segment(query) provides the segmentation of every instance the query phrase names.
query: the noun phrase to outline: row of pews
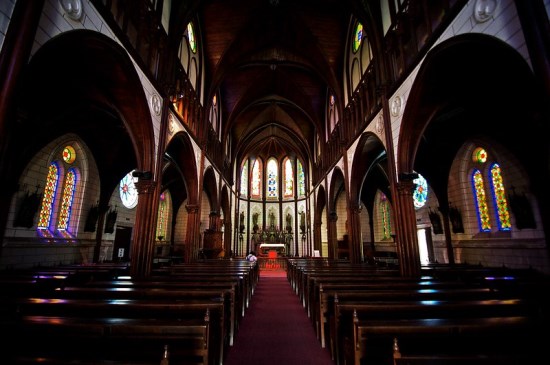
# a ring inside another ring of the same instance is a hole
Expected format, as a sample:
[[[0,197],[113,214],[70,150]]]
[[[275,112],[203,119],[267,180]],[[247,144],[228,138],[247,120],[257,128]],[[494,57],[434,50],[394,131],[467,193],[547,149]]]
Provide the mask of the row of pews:
[[[422,276],[418,278],[401,277],[397,267],[377,266],[314,258],[292,258],[288,260],[287,278],[299,297],[314,327],[322,347],[328,347],[336,365],[368,365],[372,364],[403,365],[436,364],[528,364],[546,358],[546,347],[550,339],[548,328],[550,304],[546,298],[550,285],[550,278],[532,270],[515,270],[507,268],[489,268],[467,265],[433,265],[422,269]]]
[[[195,263],[175,264],[166,269],[156,271],[147,279],[132,279],[127,266],[116,264],[74,265],[23,270],[12,270],[0,273],[0,323],[5,339],[2,343],[2,363],[17,364],[110,364],[114,365],[133,364],[159,364],[166,346],[170,363],[177,364],[220,365],[233,341],[259,278],[258,266],[243,259],[207,260]]]

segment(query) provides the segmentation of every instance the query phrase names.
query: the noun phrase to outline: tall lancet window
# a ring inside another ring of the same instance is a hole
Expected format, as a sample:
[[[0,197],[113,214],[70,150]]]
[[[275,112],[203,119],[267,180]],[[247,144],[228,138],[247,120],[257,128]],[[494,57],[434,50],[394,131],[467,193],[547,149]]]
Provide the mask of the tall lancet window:
[[[261,199],[262,197],[262,188],[261,190],[262,182],[262,163],[260,159],[256,159],[254,162],[252,170],[251,193],[251,198],[257,199]]]
[[[284,198],[292,198],[294,195],[294,173],[292,163],[292,161],[287,157],[284,161],[284,195],[283,193]]]
[[[491,165],[490,173],[491,189],[494,203],[497,213],[498,230],[502,231],[509,231],[511,228],[511,221],[506,197],[506,193],[501,172],[501,167],[497,162]]]
[[[298,193],[299,197],[305,197],[305,175],[303,167],[299,159],[297,162],[297,169],[298,189]]]
[[[59,215],[59,219],[57,229],[60,231],[66,231],[69,227],[74,197],[74,193],[76,188],[77,177],[75,168],[70,168],[67,172],[64,183],[63,195],[60,208]]]
[[[352,48],[354,53],[358,51],[361,45],[361,43],[363,39],[363,26],[359,21],[356,25],[353,35],[353,39]]]
[[[42,204],[39,216],[38,229],[43,230],[47,230],[49,229],[52,217],[59,179],[59,167],[56,162],[52,162],[49,167],[44,190]]]
[[[382,240],[391,238],[391,207],[389,201],[384,193],[380,192],[379,199],[379,211],[380,213]]]
[[[483,176],[479,169],[475,169],[472,173],[472,185],[474,193],[475,203],[479,226],[480,231],[488,232],[491,231],[490,219],[485,191],[485,186]]]
[[[189,45],[190,48],[193,53],[196,53],[197,51],[197,44],[195,36],[194,27],[192,22],[189,22],[187,28],[187,34]]]
[[[240,187],[240,194],[243,198],[248,196],[248,161],[247,159],[243,165],[241,172]]]
[[[168,210],[167,198],[168,191],[161,193],[159,200],[158,216],[156,234],[156,238],[160,241],[165,240],[167,237]]]
[[[276,199],[278,196],[278,170],[277,161],[273,158],[269,158],[267,165],[267,199]]]

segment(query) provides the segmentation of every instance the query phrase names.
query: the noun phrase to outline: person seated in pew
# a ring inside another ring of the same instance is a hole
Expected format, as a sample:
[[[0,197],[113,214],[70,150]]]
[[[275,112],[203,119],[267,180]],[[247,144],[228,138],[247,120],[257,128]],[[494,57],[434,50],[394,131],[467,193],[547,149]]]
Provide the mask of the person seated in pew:
[[[250,262],[256,262],[257,260],[257,258],[254,251],[250,251],[250,253],[246,256],[246,260]]]

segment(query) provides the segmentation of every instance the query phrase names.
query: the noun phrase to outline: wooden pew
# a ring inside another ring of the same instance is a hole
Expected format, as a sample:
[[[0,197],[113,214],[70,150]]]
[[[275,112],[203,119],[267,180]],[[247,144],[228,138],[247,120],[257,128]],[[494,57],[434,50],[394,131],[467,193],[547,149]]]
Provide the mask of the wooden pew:
[[[377,331],[384,332],[386,328],[391,328],[392,339],[406,333],[413,335],[422,333],[424,324],[432,323],[443,323],[447,319],[451,327],[462,321],[471,321],[471,328],[475,329],[476,319],[489,323],[501,321],[505,318],[522,317],[521,323],[525,324],[536,323],[540,312],[539,304],[522,298],[493,299],[479,300],[475,299],[425,300],[405,300],[366,302],[362,301],[354,302],[335,303],[335,313],[331,328],[331,340],[334,341],[335,357],[338,364],[351,363],[360,364],[366,352],[364,340],[373,338],[374,332],[368,329],[371,323],[378,323]],[[407,327],[407,321],[413,321],[417,326]],[[499,318],[494,320],[488,320],[484,318]]]
[[[287,258],[287,277],[293,289],[298,293],[298,283],[302,279],[300,279],[302,271],[310,269],[318,269],[332,267],[330,268],[345,267],[349,267],[350,265],[349,261],[344,261],[325,258]]]
[[[542,341],[537,340],[535,336],[529,334],[542,328],[530,318],[522,317],[487,318],[465,319],[460,320],[446,319],[437,322],[429,319],[409,320],[405,323],[407,330],[416,328],[414,336],[405,333],[401,333],[401,329],[394,327],[395,323],[386,324],[382,323],[369,323],[367,328],[357,323],[357,335],[363,338],[357,341],[366,344],[356,349],[356,361],[360,361],[365,357],[369,347],[369,338],[377,335],[378,345],[387,347],[382,352],[388,352],[390,332],[399,333],[400,338],[393,337],[393,362],[389,362],[389,356],[385,358],[389,365],[515,365],[537,363],[547,355],[540,349],[544,348]],[[518,333],[528,333],[528,336],[517,336]],[[403,352],[402,343],[406,344]],[[383,363],[377,358],[378,363]],[[385,340],[385,344],[380,343]]]
[[[341,285],[348,286],[353,285],[357,287],[365,286],[380,287],[394,287],[414,285],[421,285],[417,283],[431,283],[430,278],[420,278],[397,277],[392,275],[388,276],[379,274],[372,275],[368,272],[365,273],[359,272],[356,274],[343,274],[331,276],[332,275],[311,275],[308,282],[306,295],[307,299],[305,303],[309,317],[315,318],[316,310],[319,306],[320,300],[320,290],[323,285]]]
[[[302,281],[299,285],[299,292],[304,306],[308,312],[308,316],[312,315],[309,307],[309,303],[314,301],[313,297],[316,295],[316,291],[320,282],[325,281],[355,282],[356,283],[368,281],[384,281],[407,280],[415,280],[417,279],[400,278],[397,271],[385,269],[380,269],[372,267],[366,268],[345,268],[331,269],[319,271],[319,270],[306,271],[302,273]]]
[[[207,283],[199,282],[167,282],[129,281],[116,281],[112,282],[97,282],[78,287],[65,287],[52,293],[51,295],[66,298],[125,299],[168,299],[177,300],[194,298],[195,299],[204,299],[215,298],[225,304],[227,342],[227,346],[233,346],[235,333],[236,333],[241,316],[239,316],[240,307],[236,295],[236,287],[235,283],[221,283],[211,282]]]
[[[243,298],[243,316],[244,314],[244,309],[248,307],[251,297],[253,294],[256,283],[256,274],[253,272],[251,267],[234,269],[225,267],[216,269],[204,264],[199,267],[186,266],[183,264],[171,267],[171,271],[168,276],[158,277],[152,277],[153,280],[162,280],[168,278],[172,280],[191,280],[199,278],[199,279],[209,281],[216,281],[222,278],[238,281],[240,294]]]
[[[238,309],[236,313],[239,319],[244,317],[250,298],[248,298],[248,291],[245,287],[244,278],[240,275],[224,275],[216,274],[212,275],[204,274],[198,274],[180,275],[172,275],[164,277],[152,277],[145,280],[140,280],[140,283],[154,283],[151,285],[157,285],[162,282],[164,286],[171,285],[182,286],[187,285],[208,287],[212,285],[230,285],[234,287],[235,293],[235,302]]]
[[[521,279],[522,281],[529,280],[536,280],[545,276],[533,269],[522,269],[503,267],[485,267],[480,265],[460,264],[430,264],[422,266],[421,271],[423,275],[428,275],[443,280],[459,280],[465,282],[475,282],[493,277],[502,279],[507,277],[510,278]]]
[[[399,277],[399,271],[395,269],[377,267],[366,264],[349,264],[345,265],[340,263],[336,266],[305,268],[301,269],[297,275],[296,288],[297,294],[306,296],[305,300],[307,300],[307,294],[309,291],[309,286],[311,279],[322,276],[329,277],[344,276],[351,277],[359,275],[364,275],[382,277]]]
[[[3,352],[3,359],[10,364],[48,363],[53,364],[159,364],[164,345],[169,345],[171,361],[175,363],[210,365],[220,364],[220,360],[211,358],[211,345],[214,340],[210,330],[209,313],[205,312],[202,319],[175,321],[171,319],[143,319],[102,317],[32,316],[22,316],[14,323],[9,324],[3,323],[3,327],[11,336],[4,342],[7,350]]]
[[[321,290],[321,300],[319,308],[316,311],[316,319],[315,324],[322,347],[326,347],[329,325],[333,319],[335,303],[351,301],[357,302],[358,301],[364,302],[406,300],[416,299],[429,300],[470,299],[489,299],[502,298],[509,295],[490,288],[474,287],[445,287],[444,283],[434,283],[433,287],[415,285],[414,283],[409,283],[408,287],[404,285],[400,288],[395,287],[377,288],[364,286],[360,288],[355,288],[347,290],[342,288]]]
[[[208,335],[203,340],[208,346],[206,351],[201,347],[204,358],[209,357],[212,365],[222,363],[224,354],[225,321],[224,303],[214,298],[210,299],[99,299],[33,298],[16,298],[8,300],[13,306],[13,315],[2,318],[3,326],[10,329],[10,333],[19,333],[23,342],[24,335],[40,337],[48,333],[48,339],[54,341],[65,341],[67,336],[84,337],[92,335],[92,341],[103,343],[106,350],[110,349],[113,341],[120,343],[125,336],[129,337],[123,341],[139,340],[143,342],[145,338],[157,344],[168,341],[175,335],[173,344],[179,349],[184,344],[190,346],[181,335],[189,333],[193,334],[192,348],[186,348],[186,351],[196,352],[198,343],[195,338],[202,333]],[[38,354],[44,350],[39,347],[34,349],[33,344],[41,342],[36,341],[26,347],[26,352],[34,352]],[[147,352],[149,348],[139,342],[132,345],[141,351]],[[83,328],[79,323],[89,323],[84,319],[94,319],[98,325],[91,323],[89,328]]]
[[[81,298],[94,299],[128,300],[149,299],[167,299],[178,301],[191,298],[195,299],[214,300],[223,302],[225,306],[226,329],[224,338],[227,346],[232,346],[239,318],[237,314],[239,310],[236,300],[236,284],[224,282],[220,283],[188,282],[157,282],[143,281],[117,280],[115,281],[106,281],[93,282],[79,286],[66,286],[62,285],[49,287],[46,291],[39,286],[39,290],[31,284],[20,286],[16,291],[12,291],[9,295],[14,298],[20,298],[37,297],[45,299],[77,299]]]
[[[25,294],[42,295],[42,299],[61,299],[78,298],[82,296],[95,298],[141,300],[147,298],[171,298],[175,300],[179,296],[196,298],[201,297],[215,297],[222,302],[221,298],[227,294],[229,298],[229,315],[225,316],[224,323],[229,323],[228,336],[220,335],[220,339],[227,337],[229,346],[233,344],[234,336],[239,319],[243,316],[248,305],[253,288],[258,279],[257,267],[243,260],[239,262],[222,260],[226,262],[201,263],[197,265],[187,265],[183,270],[177,270],[172,274],[166,277],[154,277],[149,279],[132,282],[127,280],[98,280],[106,277],[96,276],[82,280],[67,280],[72,274],[73,268],[49,268],[45,270],[36,271],[28,270],[33,275],[31,280],[26,272],[25,279],[20,278],[11,284],[9,292],[23,298]],[[41,285],[42,290],[37,290],[37,277],[42,282],[53,283],[47,286]],[[56,290],[63,290],[63,295],[58,293],[52,294]],[[19,285],[24,279],[25,285]],[[211,290],[218,290],[217,294]],[[93,268],[96,273],[98,268]]]

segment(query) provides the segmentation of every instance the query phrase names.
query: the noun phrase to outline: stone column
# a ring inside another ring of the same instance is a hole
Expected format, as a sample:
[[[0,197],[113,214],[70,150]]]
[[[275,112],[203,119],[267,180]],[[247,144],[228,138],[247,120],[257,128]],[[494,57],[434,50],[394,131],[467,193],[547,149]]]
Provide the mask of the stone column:
[[[360,217],[361,207],[357,205],[348,208],[348,230],[350,250],[350,263],[359,263],[362,261],[363,251],[361,233],[361,226]]]
[[[0,197],[0,235],[3,237],[12,197],[17,189],[16,183],[9,182],[9,172],[10,160],[5,158],[6,151],[11,144],[8,131],[10,127],[6,124],[12,119],[7,117],[14,104],[16,89],[22,70],[28,62],[44,4],[44,0],[34,1],[16,1],[9,25],[6,31],[0,54],[0,162],[0,182],[4,190]]]
[[[186,207],[188,215],[186,238],[185,254],[184,261],[186,262],[190,262],[198,258],[198,254],[200,235],[199,224],[200,220],[199,211],[199,206],[196,204],[187,204]]]
[[[313,250],[318,250],[321,254],[322,250],[322,242],[321,233],[322,225],[321,221],[315,221],[313,225],[314,232],[313,233],[314,245]]]
[[[334,259],[338,259],[338,248],[336,223],[338,219],[336,212],[331,212],[328,217],[327,230],[328,238],[329,254],[329,258]]]
[[[396,240],[401,276],[406,277],[419,277],[421,272],[420,258],[419,254],[416,224],[416,215],[414,210],[413,197],[413,192],[415,185],[411,178],[406,180],[401,180],[397,185],[397,196],[394,205],[394,209]]]
[[[93,262],[95,263],[99,262],[100,257],[102,248],[103,240],[104,225],[105,221],[106,215],[109,209],[108,202],[100,202],[98,206],[99,213],[97,222],[96,233],[96,243],[94,249]]]
[[[216,211],[211,211],[209,217],[209,228],[212,230],[217,232],[220,231],[220,214]]]
[[[133,278],[144,278],[150,276],[153,262],[156,225],[158,205],[158,194],[155,194],[157,186],[157,182],[153,180],[140,179],[135,184],[139,197],[133,234],[131,249],[131,263],[130,270]]]
[[[449,208],[447,205],[443,206],[443,205],[439,207],[439,211],[441,212],[443,220],[442,222],[446,245],[449,264],[455,264],[454,252],[452,244],[451,230],[449,222]]]
[[[515,0],[515,3],[525,39],[535,74],[541,85],[542,90],[546,93],[546,101],[550,96],[550,60],[548,56],[550,53],[550,22],[544,4],[542,0],[533,0],[529,1],[521,0]]]
[[[20,1],[16,1],[9,25],[6,32],[0,54],[0,92],[1,96],[0,101],[0,146],[4,146],[6,141],[4,141],[6,128],[5,124],[8,119],[7,117],[9,110],[13,104],[17,85],[23,68],[28,62],[44,4],[44,0],[37,0],[28,2]]]

